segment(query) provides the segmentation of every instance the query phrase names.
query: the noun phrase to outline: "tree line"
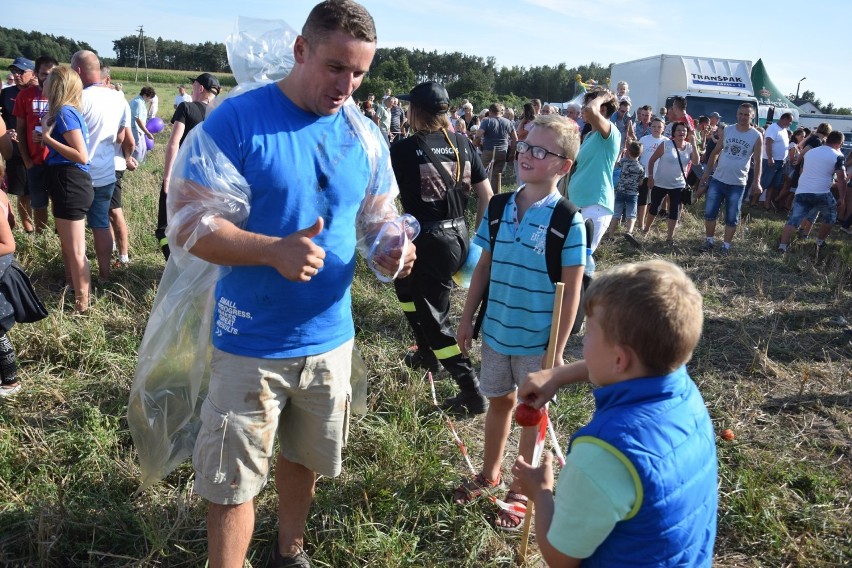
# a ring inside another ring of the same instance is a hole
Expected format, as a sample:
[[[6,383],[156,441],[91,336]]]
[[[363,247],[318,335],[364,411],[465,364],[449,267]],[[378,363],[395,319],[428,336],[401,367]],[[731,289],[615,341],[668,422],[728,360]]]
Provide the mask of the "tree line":
[[[397,47],[377,49],[371,70],[354,97],[364,99],[369,92],[380,94],[389,89],[395,93],[404,93],[420,82],[430,80],[442,82],[453,99],[468,98],[475,104],[487,104],[498,98],[503,101],[524,100],[535,97],[548,101],[567,101],[575,95],[575,79],[578,74],[585,80],[607,81],[611,66],[594,63],[570,68],[564,63],[554,66],[498,67],[494,57],[479,57],[458,52],[446,53]],[[99,54],[106,64],[121,67],[135,67],[138,63],[152,69],[230,73],[225,44],[210,42],[190,44],[181,41],[147,37],[140,43],[138,35],[128,35],[113,41],[114,57]],[[42,55],[50,55],[61,61],[69,61],[72,54],[79,49],[93,50],[89,44],[64,37],[0,27],[0,56],[12,58],[22,55],[34,59]]]
[[[12,59],[21,56],[34,60],[43,55],[51,55],[59,61],[69,61],[73,53],[80,50],[94,50],[87,42],[79,42],[64,36],[56,36],[33,31],[29,32],[19,29],[0,27],[0,55]]]
[[[394,93],[405,93],[418,83],[429,80],[442,82],[453,100],[468,98],[478,108],[498,99],[516,108],[530,98],[539,98],[545,101],[564,102],[576,96],[576,76],[581,76],[583,81],[608,82],[612,65],[602,65],[596,62],[569,68],[564,62],[557,65],[498,67],[494,57],[480,57],[457,52],[448,53],[396,47],[377,49],[371,70],[354,97],[365,100],[368,93],[380,95],[389,89]],[[128,35],[113,41],[114,58],[99,54],[106,64],[122,67],[134,67],[138,64],[153,69],[230,73],[225,44],[212,42],[195,44],[146,36],[140,45],[139,35]],[[51,55],[59,61],[70,61],[71,54],[82,49],[96,51],[88,43],[61,36],[0,26],[0,57],[13,58],[23,56],[34,60],[42,55]],[[796,105],[811,102],[827,114],[852,114],[852,109],[822,103],[813,91],[806,90],[799,98],[792,94],[787,97]]]

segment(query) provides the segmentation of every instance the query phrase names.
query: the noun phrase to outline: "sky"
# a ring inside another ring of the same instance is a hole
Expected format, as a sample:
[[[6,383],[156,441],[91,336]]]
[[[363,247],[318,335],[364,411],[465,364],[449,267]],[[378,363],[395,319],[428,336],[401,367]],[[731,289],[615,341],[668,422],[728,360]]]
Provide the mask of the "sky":
[[[362,0],[376,21],[379,47],[433,50],[496,58],[497,67],[557,65],[564,62],[569,68],[595,62],[606,65],[664,53],[757,61],[761,57],[772,80],[785,94],[812,90],[823,103],[833,102],[836,107],[852,107],[852,77],[848,63],[848,18],[851,9],[845,0],[812,0],[805,5],[724,0],[684,2],[653,0],[466,0]],[[1,26],[70,37],[91,44],[102,56],[113,57],[112,40],[137,33],[141,25],[146,36],[193,43],[222,42],[234,31],[238,16],[283,20],[298,31],[317,0],[210,0],[203,2],[184,0],[129,2],[122,0],[87,0],[85,11],[76,3],[50,0],[34,12],[29,2],[7,2],[2,11]]]

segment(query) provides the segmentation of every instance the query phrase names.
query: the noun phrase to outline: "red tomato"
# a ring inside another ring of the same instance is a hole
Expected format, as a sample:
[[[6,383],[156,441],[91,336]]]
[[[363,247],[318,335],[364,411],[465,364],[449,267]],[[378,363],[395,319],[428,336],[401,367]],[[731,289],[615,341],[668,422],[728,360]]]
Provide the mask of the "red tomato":
[[[520,403],[515,410],[515,419],[518,424],[523,427],[530,427],[539,425],[544,416],[544,407],[537,409],[524,403]]]

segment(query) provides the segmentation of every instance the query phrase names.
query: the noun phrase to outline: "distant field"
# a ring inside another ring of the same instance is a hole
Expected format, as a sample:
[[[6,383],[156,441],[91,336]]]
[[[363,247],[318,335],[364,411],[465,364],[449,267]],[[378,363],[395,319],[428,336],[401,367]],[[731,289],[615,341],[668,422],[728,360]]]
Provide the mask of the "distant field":
[[[159,69],[146,69],[141,66],[138,70],[134,67],[111,67],[111,75],[113,80],[118,82],[143,85],[148,84],[156,86],[161,85],[173,85],[176,89],[178,85],[190,83],[192,79],[201,73],[197,71],[163,70]],[[224,90],[236,86],[236,81],[231,73],[213,73],[219,80]],[[13,59],[5,58],[0,58],[0,69],[7,70]],[[2,73],[4,81],[7,73]],[[60,64],[67,64],[70,62],[60,62]]]

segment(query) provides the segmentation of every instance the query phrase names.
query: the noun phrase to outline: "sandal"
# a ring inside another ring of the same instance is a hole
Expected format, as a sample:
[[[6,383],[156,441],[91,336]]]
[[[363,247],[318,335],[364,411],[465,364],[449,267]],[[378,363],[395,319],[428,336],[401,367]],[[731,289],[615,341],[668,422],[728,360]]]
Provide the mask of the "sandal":
[[[507,531],[519,531],[525,519],[525,512],[515,511],[511,511],[501,508],[498,512],[495,522],[495,528]],[[521,504],[526,508],[528,501],[528,497],[510,490],[506,494],[504,501],[508,504],[514,503]]]
[[[501,488],[502,484],[500,478],[493,481],[486,478],[481,472],[472,478],[465,479],[453,492],[453,502],[458,505],[465,505],[472,502],[484,494],[486,495]]]

